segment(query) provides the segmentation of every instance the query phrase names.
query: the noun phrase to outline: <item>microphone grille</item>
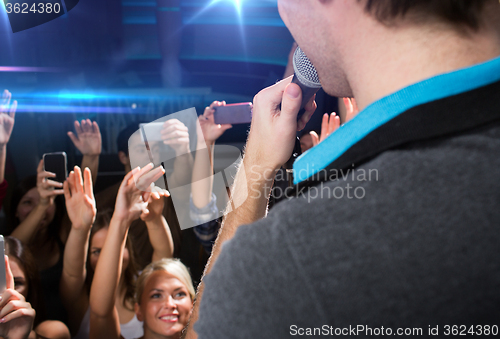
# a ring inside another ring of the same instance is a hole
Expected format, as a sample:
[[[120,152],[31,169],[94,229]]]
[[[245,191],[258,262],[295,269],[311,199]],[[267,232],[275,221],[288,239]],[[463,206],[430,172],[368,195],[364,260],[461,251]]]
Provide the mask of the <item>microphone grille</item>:
[[[305,85],[311,88],[320,88],[321,86],[317,72],[315,68],[309,59],[305,54],[299,46],[294,53],[293,59],[293,63],[295,74],[299,80]]]

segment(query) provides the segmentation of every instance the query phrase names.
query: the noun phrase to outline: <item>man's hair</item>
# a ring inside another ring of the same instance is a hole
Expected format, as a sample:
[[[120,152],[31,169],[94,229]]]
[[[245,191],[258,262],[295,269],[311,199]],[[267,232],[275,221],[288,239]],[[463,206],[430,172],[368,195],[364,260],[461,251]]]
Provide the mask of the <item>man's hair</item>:
[[[465,28],[465,27],[476,30],[480,27],[481,21],[481,13],[484,6],[488,1],[497,1],[495,0],[357,0],[365,2],[365,10],[369,13],[375,16],[377,20],[385,24],[391,24],[395,19],[404,17],[409,14],[420,22],[424,22],[430,18],[437,19],[443,22],[459,27]]]

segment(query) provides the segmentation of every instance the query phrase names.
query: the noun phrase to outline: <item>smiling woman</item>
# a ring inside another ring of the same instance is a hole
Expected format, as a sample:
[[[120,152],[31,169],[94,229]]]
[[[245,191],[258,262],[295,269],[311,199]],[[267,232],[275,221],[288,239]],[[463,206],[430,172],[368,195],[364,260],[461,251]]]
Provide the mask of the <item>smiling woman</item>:
[[[179,260],[171,259],[163,259],[152,263],[145,268],[138,280],[137,285],[136,300],[135,309],[138,319],[144,322],[144,339],[160,336],[166,338],[180,338],[181,332],[188,322],[194,300],[195,292],[188,270]]]

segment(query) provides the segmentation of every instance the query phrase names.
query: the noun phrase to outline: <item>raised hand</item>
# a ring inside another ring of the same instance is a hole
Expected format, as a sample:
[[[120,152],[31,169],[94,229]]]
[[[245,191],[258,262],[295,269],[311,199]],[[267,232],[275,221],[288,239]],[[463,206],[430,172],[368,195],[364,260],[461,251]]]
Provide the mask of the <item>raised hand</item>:
[[[35,310],[31,307],[30,303],[26,302],[24,296],[14,290],[14,281],[7,256],[4,257],[6,268],[6,285],[7,289],[2,293],[0,301],[0,337],[7,339],[18,339],[27,338],[32,329],[35,316]]]
[[[172,147],[176,153],[176,155],[180,155],[184,154],[189,153],[189,135],[188,128],[180,121],[176,119],[166,120],[161,131],[161,138],[164,144]]]
[[[95,219],[97,211],[93,191],[91,174],[89,169],[85,168],[82,182],[82,174],[79,167],[75,166],[74,171],[71,171],[63,186],[67,212],[72,224],[76,229],[83,228],[87,229],[91,227]]]
[[[82,120],[81,124],[76,120],[74,124],[77,135],[70,131],[67,133],[70,138],[77,149],[84,155],[100,155],[102,148],[101,133],[98,124],[87,119],[88,120]]]
[[[214,117],[215,107],[226,106],[226,101],[218,102],[220,101],[214,101],[211,105],[205,108],[204,114],[199,117],[199,121],[204,138],[207,144],[212,144],[228,129],[232,128],[232,124],[215,124]]]
[[[310,134],[312,138],[313,143],[314,147],[327,138],[327,137],[338,129],[340,125],[340,117],[333,112],[329,116],[326,112],[323,116],[321,128],[321,135],[319,136],[315,131],[311,131]]]
[[[126,222],[131,222],[139,218],[143,213],[147,213],[147,207],[151,192],[151,185],[163,175],[165,171],[161,166],[153,170],[154,165],[151,163],[140,169],[139,167],[129,172],[125,177],[119,189],[116,201],[114,216]]]
[[[10,105],[11,98],[11,94],[8,90],[4,90],[1,101],[0,106],[0,146],[7,144],[9,140],[14,126],[14,122],[15,114],[17,107],[17,101],[13,101]]]
[[[359,110],[355,99],[353,98],[343,98],[344,105],[346,106],[346,122],[350,120],[356,115],[359,113]]]
[[[43,159],[39,163],[37,170],[37,189],[40,195],[40,204],[46,205],[53,204],[55,197],[58,195],[64,194],[64,190],[60,188],[62,188],[64,184],[48,179],[56,177],[55,173],[48,172],[43,170]]]
[[[148,222],[162,217],[162,214],[164,206],[164,197],[170,196],[170,193],[168,191],[155,186],[151,188],[151,193],[147,202],[147,207],[143,212],[140,217],[143,221]]]

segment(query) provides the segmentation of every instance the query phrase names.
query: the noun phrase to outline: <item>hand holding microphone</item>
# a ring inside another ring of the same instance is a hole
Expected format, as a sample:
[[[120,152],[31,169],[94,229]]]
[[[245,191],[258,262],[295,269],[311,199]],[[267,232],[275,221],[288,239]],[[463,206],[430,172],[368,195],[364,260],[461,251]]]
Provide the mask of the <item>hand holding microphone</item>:
[[[302,76],[294,75],[301,84],[293,83],[291,77],[263,90],[256,95],[253,102],[253,116],[246,151],[245,157],[250,157],[252,162],[268,170],[276,170],[289,160],[295,144],[297,130],[303,129],[316,109],[316,104],[314,100],[314,94],[319,88],[310,87],[312,81],[302,81],[309,78]],[[297,62],[297,70],[306,70],[313,66],[309,62],[308,67],[303,67],[306,63]],[[298,61],[304,61],[300,52],[296,53],[302,59]],[[303,109],[302,115],[298,117],[299,111]],[[302,91],[304,87],[305,97]]]

